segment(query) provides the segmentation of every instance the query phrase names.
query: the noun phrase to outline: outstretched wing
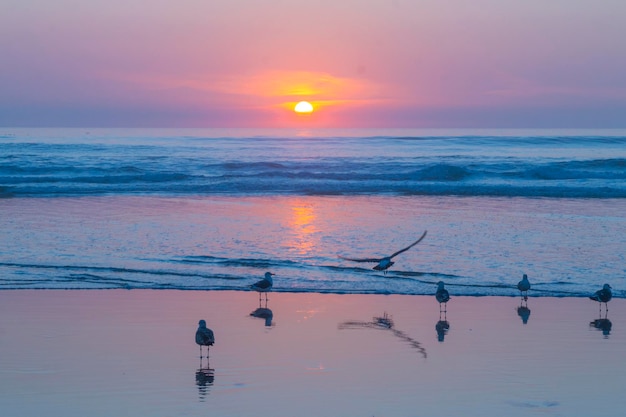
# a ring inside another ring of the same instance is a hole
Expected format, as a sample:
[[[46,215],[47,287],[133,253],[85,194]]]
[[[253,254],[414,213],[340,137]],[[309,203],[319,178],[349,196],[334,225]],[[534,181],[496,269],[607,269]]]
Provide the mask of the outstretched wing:
[[[389,257],[390,259],[396,256],[401,253],[405,252],[406,251],[412,247],[416,245],[426,237],[427,231],[425,231],[421,237],[416,241],[410,245],[394,253]]]
[[[358,262],[379,263],[383,258],[351,258],[340,256],[338,257],[345,260],[347,260],[357,262]]]

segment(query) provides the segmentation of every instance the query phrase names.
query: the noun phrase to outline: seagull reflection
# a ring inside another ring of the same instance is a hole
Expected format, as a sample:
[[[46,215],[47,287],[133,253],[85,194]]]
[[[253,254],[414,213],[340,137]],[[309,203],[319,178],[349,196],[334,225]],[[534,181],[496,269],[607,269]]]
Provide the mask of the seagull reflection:
[[[265,327],[271,327],[275,324],[272,322],[273,314],[272,310],[267,307],[267,299],[263,308],[259,302],[259,307],[250,313],[250,316],[257,318],[265,319]]]
[[[420,342],[412,338],[405,333],[394,328],[394,323],[391,317],[385,312],[383,316],[373,317],[373,320],[369,322],[361,321],[347,321],[339,324],[338,328],[341,330],[344,329],[370,328],[371,329],[387,330],[400,339],[408,343],[411,347],[415,349],[425,358],[427,357],[426,349],[422,347]]]
[[[593,327],[602,332],[605,338],[608,338],[609,335],[612,327],[612,323],[609,319],[605,317],[606,318],[600,318],[590,322],[590,327]]]
[[[449,321],[445,320],[439,320],[436,324],[435,328],[437,333],[437,337],[439,342],[444,342],[444,339],[450,327]]]
[[[522,304],[517,308],[517,312],[518,316],[522,319],[523,323],[523,324],[527,324],[531,311],[527,306],[527,305]]]
[[[531,311],[528,307],[528,298],[523,296],[520,302],[520,306],[516,308],[518,316],[522,319],[523,324],[527,324]],[[526,277],[526,275],[523,276]]]
[[[209,392],[210,388],[214,383],[215,374],[215,370],[210,367],[209,362],[207,357],[207,363],[205,368],[203,365],[202,357],[200,363],[200,368],[197,370],[195,375],[196,379],[196,384],[198,388],[200,401],[204,401]]]

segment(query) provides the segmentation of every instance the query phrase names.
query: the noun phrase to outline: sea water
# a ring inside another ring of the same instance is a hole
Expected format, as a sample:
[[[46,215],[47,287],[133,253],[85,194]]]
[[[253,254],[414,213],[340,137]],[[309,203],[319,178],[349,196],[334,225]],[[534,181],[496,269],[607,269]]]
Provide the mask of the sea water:
[[[245,290],[266,271],[275,272],[275,291],[405,294],[430,294],[441,279],[454,295],[516,295],[515,285],[525,272],[533,285],[533,295],[584,297],[610,282],[617,297],[625,296],[626,210],[626,131],[607,130],[583,131],[483,130],[340,130],[108,129],[2,129],[0,139],[0,288],[153,288]],[[420,244],[394,258],[395,264],[385,273],[372,270],[373,264],[350,262],[340,257],[372,258],[387,256],[415,241],[426,229],[429,233]]]

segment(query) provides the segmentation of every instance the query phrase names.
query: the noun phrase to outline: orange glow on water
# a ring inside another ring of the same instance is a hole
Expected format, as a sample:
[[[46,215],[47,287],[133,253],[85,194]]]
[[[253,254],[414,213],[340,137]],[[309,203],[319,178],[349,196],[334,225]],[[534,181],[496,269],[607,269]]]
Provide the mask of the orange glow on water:
[[[318,230],[314,223],[316,219],[316,216],[312,205],[299,200],[294,200],[291,207],[292,216],[289,222],[289,227],[291,228],[293,236],[293,240],[290,244],[291,248],[301,254],[305,254],[310,253],[317,244],[317,239],[314,234],[319,231]]]

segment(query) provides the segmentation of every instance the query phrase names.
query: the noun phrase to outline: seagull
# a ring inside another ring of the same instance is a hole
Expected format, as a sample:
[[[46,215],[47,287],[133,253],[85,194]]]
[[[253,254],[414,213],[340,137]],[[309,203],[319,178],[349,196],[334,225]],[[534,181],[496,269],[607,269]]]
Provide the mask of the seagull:
[[[523,278],[522,280],[518,282],[517,287],[519,290],[521,295],[523,296],[524,300],[527,300],[528,296],[527,295],[528,291],[531,287],[531,285],[526,274],[523,274]]]
[[[265,297],[267,302],[267,293],[272,289],[273,285],[273,281],[272,276],[276,274],[270,272],[266,272],[263,279],[251,285],[250,288],[258,292],[259,292],[259,299],[261,299],[261,293],[265,293]]]
[[[444,309],[445,307],[444,312],[447,311],[447,303],[450,299],[450,297],[449,293],[444,287],[444,283],[443,281],[439,281],[437,285],[438,285],[438,287],[435,295],[436,299],[439,303],[440,309],[440,314],[441,312],[441,303],[445,304]]]
[[[377,265],[373,267],[374,270],[383,271],[386,275],[387,269],[391,267],[395,262],[391,261],[391,259],[400,254],[406,251],[412,247],[416,245],[423,240],[427,233],[426,230],[421,237],[416,241],[410,245],[396,252],[389,256],[381,258],[349,258],[340,256],[341,259],[357,262],[364,262],[377,263]]]
[[[202,346],[207,346],[207,357],[208,359],[209,347],[215,343],[215,339],[214,334],[212,330],[206,327],[206,323],[204,319],[199,321],[199,326],[196,332],[195,339],[196,343],[200,346],[201,359],[202,357]]]
[[[596,291],[594,295],[589,297],[592,300],[598,301],[600,304],[600,310],[601,308],[602,303],[605,303],[606,309],[607,312],[608,310],[608,304],[607,304],[612,298],[612,293],[611,291],[612,287],[607,283],[605,283],[602,288],[603,289]]]

